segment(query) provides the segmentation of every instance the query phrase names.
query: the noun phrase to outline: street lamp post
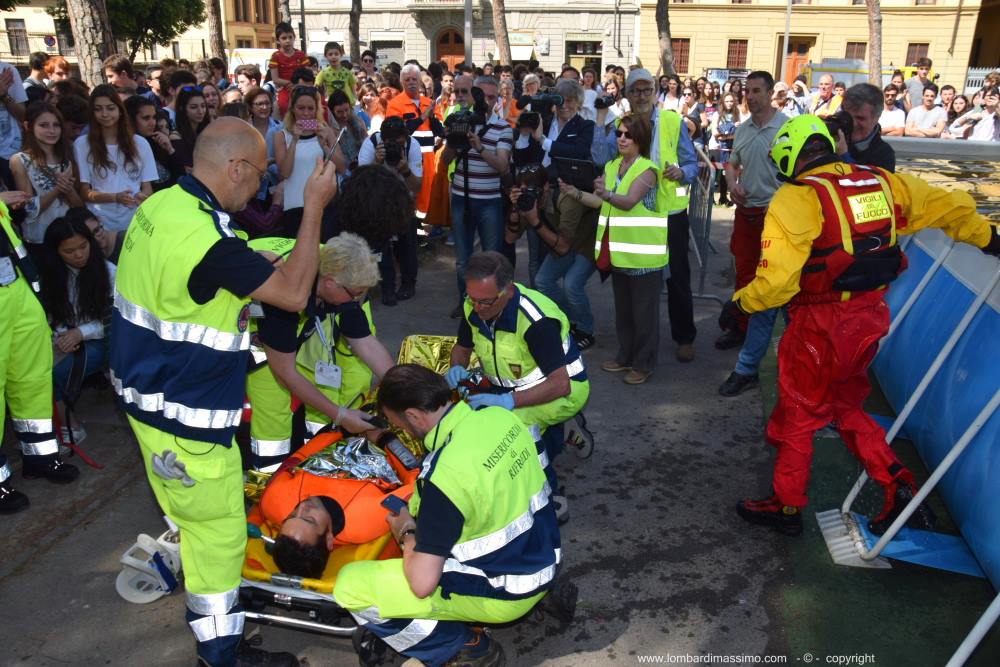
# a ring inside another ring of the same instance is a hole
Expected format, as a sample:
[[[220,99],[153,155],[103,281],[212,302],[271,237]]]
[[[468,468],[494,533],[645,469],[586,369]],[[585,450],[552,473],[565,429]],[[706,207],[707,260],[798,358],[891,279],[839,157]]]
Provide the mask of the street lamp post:
[[[464,11],[464,41],[465,63],[470,64],[473,62],[472,57],[472,0],[465,0]]]
[[[790,28],[792,8],[792,0],[787,0],[785,28],[783,45],[784,51],[782,62],[782,67],[781,76],[782,80],[786,80],[788,77],[788,65],[790,46],[789,42],[790,38]]]

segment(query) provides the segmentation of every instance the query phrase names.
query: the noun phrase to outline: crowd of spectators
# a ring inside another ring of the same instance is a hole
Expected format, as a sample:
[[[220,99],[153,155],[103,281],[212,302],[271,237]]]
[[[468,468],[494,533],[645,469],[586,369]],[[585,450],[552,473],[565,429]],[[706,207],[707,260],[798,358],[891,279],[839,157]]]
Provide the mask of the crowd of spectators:
[[[394,239],[381,239],[382,303],[390,307],[416,292],[418,230],[455,246],[458,298],[451,317],[460,317],[464,295],[463,268],[476,243],[516,259],[515,244],[527,239],[530,283],[555,300],[569,315],[577,343],[583,350],[594,344],[595,322],[585,285],[598,268],[594,258],[598,214],[607,183],[593,181],[609,162],[650,157],[648,129],[634,123],[635,104],[678,112],[689,145],[710,155],[722,172],[730,157],[737,128],[751,117],[744,82],[661,76],[637,98],[627,69],[610,64],[603,72],[566,65],[556,74],[532,64],[513,67],[406,63],[376,67],[376,54],[364,50],[359,63],[346,62],[341,44],[327,43],[324,67],[296,48],[292,27],[280,23],[276,36],[278,47],[264,69],[245,64],[232,71],[217,57],[195,63],[167,58],[142,70],[120,54],[103,62],[107,83],[88,89],[61,56],[32,55],[24,81],[14,67],[0,63],[0,92],[9,100],[0,110],[0,176],[6,189],[25,193],[14,220],[42,271],[44,301],[62,354],[87,347],[87,375],[101,370],[106,356],[102,323],[108,318],[116,257],[137,206],[190,172],[194,147],[200,133],[219,116],[238,116],[253,126],[266,141],[270,162],[256,199],[235,218],[253,236],[294,236],[301,220],[305,182],[317,160],[332,159],[344,184],[367,168],[379,168],[403,183],[416,203],[417,217],[396,225]],[[881,136],[911,136],[1000,141],[1000,117],[997,113],[1000,72],[990,73],[982,90],[969,98],[930,80],[931,61],[922,59],[913,78],[894,75],[883,91],[865,84],[848,88],[823,74],[814,93],[801,79],[775,83],[770,105],[787,116],[850,114],[856,122],[837,150],[855,160],[878,164],[884,159]],[[673,211],[653,212],[671,217],[671,259],[662,276],[670,281],[672,331],[685,359],[693,358],[694,322],[687,322],[691,298],[686,251],[674,249],[674,237],[687,239],[686,223],[675,234]],[[480,115],[459,143],[449,125],[452,114],[473,111]],[[59,403],[74,401],[66,368],[56,364]],[[324,215],[324,239],[341,229],[336,201]],[[691,183],[695,167],[692,151],[678,168],[678,183]],[[628,205],[650,208],[655,204],[648,188],[630,198]],[[590,182],[568,182],[575,166],[590,164]],[[719,204],[732,206],[725,178],[719,178]],[[398,113],[408,102],[417,113]]]

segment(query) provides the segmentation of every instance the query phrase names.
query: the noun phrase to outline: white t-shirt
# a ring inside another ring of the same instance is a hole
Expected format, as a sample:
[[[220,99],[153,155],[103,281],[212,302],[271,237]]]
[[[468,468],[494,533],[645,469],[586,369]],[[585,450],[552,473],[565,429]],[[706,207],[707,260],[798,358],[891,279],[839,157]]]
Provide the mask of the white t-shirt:
[[[906,117],[904,110],[895,107],[891,110],[887,110],[883,109],[879,120],[879,124],[883,130],[888,129],[901,128],[905,127]]]
[[[947,113],[942,107],[938,106],[933,107],[929,110],[922,106],[912,108],[907,117],[907,123],[911,122],[915,125],[917,129],[926,130],[934,129],[940,122],[947,120]]]
[[[359,149],[358,160],[358,165],[363,166],[375,163],[375,146],[382,143],[381,133],[379,132],[365,139],[362,143]],[[423,178],[423,162],[420,144],[415,138],[410,137],[409,142],[409,147],[407,153],[407,163],[410,170],[415,176]]]
[[[315,168],[317,160],[326,156],[317,136],[306,139],[300,138],[296,145],[293,168],[291,173],[285,181],[283,211],[304,207],[304,190],[308,179]],[[286,151],[291,144],[294,137],[291,132],[283,129],[280,135],[275,136],[274,140],[278,141],[280,136],[284,138]]]
[[[968,138],[969,140],[980,141],[996,141],[995,132],[996,132],[995,119],[995,114],[988,113],[983,110],[981,119],[977,122]]]
[[[116,167],[109,169],[94,166],[91,160],[88,136],[83,134],[74,141],[74,152],[80,175],[80,182],[89,184],[92,190],[106,193],[139,192],[143,183],[155,181],[159,178],[152,150],[146,139],[138,135],[132,135],[137,149],[137,163],[126,165],[117,145],[107,145],[109,162]],[[95,213],[103,226],[110,231],[126,230],[133,217],[134,209],[123,204],[113,203],[88,203],[88,207]]]

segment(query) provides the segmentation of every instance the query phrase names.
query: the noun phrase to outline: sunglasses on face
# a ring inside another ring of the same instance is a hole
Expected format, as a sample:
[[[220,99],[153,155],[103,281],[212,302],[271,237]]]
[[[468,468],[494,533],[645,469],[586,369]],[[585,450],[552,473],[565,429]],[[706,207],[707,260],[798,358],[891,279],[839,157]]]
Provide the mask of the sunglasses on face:
[[[374,60],[370,58],[365,58],[361,60],[363,61],[361,62],[370,63],[374,63]]]
[[[632,139],[632,137],[629,131],[625,130],[617,130],[616,132],[616,136],[617,138],[621,138]]]
[[[643,88],[641,89],[635,88],[631,91],[634,95],[642,97],[648,97],[652,95],[655,89],[651,88]]]

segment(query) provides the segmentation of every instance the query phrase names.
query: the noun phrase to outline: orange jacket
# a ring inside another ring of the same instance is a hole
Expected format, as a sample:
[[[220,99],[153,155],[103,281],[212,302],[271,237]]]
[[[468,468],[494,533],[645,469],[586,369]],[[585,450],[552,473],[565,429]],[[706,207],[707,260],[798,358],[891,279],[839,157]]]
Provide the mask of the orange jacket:
[[[307,458],[342,438],[339,433],[324,433],[314,438],[290,456],[269,481],[263,493],[260,503],[251,510],[248,520],[258,525],[268,524],[275,532],[300,502],[312,496],[325,496],[335,499],[343,508],[345,516],[345,528],[335,537],[335,545],[365,544],[383,535],[389,531],[385,518],[388,512],[380,503],[391,493],[405,500],[413,493],[413,485],[421,469],[406,470],[391,453],[387,453],[387,458],[403,483],[399,486],[376,480],[340,479],[317,475],[296,468]]]
[[[430,119],[425,119],[411,135],[420,145],[422,154],[423,172],[421,188],[416,197],[415,206],[418,218],[424,218],[428,210],[434,177],[435,154],[434,150],[435,140],[432,130]],[[407,116],[416,117],[425,113],[432,103],[431,99],[422,95],[419,99],[419,106],[415,105],[409,95],[404,92],[395,96],[388,102],[385,117],[397,116],[407,120]]]

